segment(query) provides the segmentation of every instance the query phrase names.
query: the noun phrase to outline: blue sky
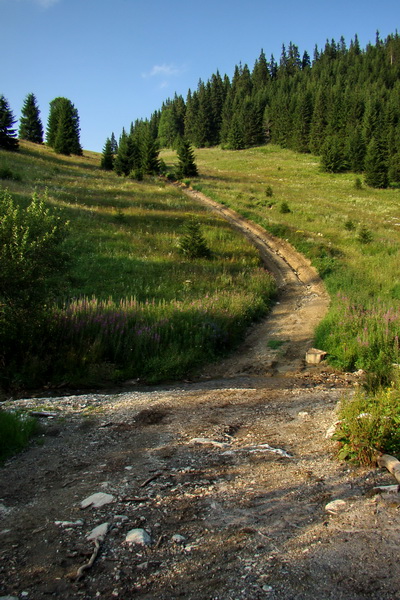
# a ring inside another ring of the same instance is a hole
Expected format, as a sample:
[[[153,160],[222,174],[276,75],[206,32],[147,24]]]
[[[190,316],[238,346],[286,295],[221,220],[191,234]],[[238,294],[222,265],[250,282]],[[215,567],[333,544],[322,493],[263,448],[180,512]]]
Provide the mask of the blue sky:
[[[25,96],[32,91],[37,99],[44,128],[47,124],[49,102],[57,96],[64,96],[74,102],[80,117],[82,147],[101,152],[106,138],[114,132],[116,137],[136,119],[148,117],[176,92],[185,98],[189,88],[196,89],[199,78],[205,81],[217,70],[232,77],[235,64],[247,64],[251,70],[263,48],[268,60],[272,53],[278,61],[283,43],[288,46],[290,41],[297,45],[301,55],[306,49],[312,58],[315,43],[321,48],[327,39],[344,37],[347,43],[357,34],[362,47],[375,40],[375,31],[379,30],[381,38],[395,32],[400,23],[400,0],[305,0],[301,1],[239,0],[38,0],[0,0],[1,35],[0,40],[0,91],[8,100],[14,115],[18,120]]]

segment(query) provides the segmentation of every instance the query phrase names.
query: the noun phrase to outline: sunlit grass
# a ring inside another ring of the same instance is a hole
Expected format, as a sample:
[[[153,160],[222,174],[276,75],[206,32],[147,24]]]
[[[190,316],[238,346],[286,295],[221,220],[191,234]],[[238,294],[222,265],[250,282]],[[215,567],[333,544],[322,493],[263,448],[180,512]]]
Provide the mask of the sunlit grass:
[[[184,195],[182,191],[158,178],[149,178],[141,182],[100,170],[100,155],[84,152],[84,157],[67,157],[56,155],[50,148],[22,142],[20,152],[12,154],[0,151],[0,167],[9,168],[20,176],[14,180],[0,180],[0,186],[8,188],[15,198],[23,204],[28,202],[33,191],[45,195],[55,211],[70,223],[70,234],[66,248],[72,258],[72,270],[57,308],[68,315],[79,313],[83,319],[88,316],[79,309],[80,298],[94,299],[97,318],[108,311],[111,302],[121,319],[127,310],[126,301],[134,297],[136,309],[134,330],[138,322],[154,328],[171,309],[181,322],[175,329],[175,338],[162,335],[164,342],[143,352],[139,350],[143,341],[133,335],[132,328],[125,329],[125,343],[105,341],[112,333],[94,328],[90,316],[82,338],[67,334],[68,326],[75,327],[72,316],[66,328],[50,332],[47,324],[42,327],[40,343],[26,348],[27,364],[13,367],[22,381],[43,377],[45,372],[52,377],[77,381],[92,369],[91,381],[99,377],[99,370],[117,377],[145,376],[148,381],[183,373],[235,345],[251,321],[267,311],[273,288],[269,275],[261,269],[259,256],[255,248],[224,221]],[[212,258],[189,260],[180,252],[179,242],[185,231],[185,226],[192,218],[198,222]],[[221,334],[224,344],[205,333],[211,322],[218,330],[231,329],[231,335]],[[202,306],[208,305],[207,297],[213,297],[213,309],[205,316]],[[153,307],[152,315],[144,318],[142,312],[149,302]],[[41,358],[33,355],[41,345]],[[125,349],[124,356],[119,350],[123,345]],[[50,354],[61,358],[53,361]],[[58,374],[53,370],[57,362]]]
[[[321,172],[318,158],[311,155],[303,155],[270,145],[238,152],[213,148],[196,150],[196,161],[200,175],[192,185],[215,200],[225,204],[279,236],[289,240],[296,248],[310,258],[323,277],[332,299],[331,312],[319,330],[318,343],[327,346],[338,363],[343,349],[328,342],[326,337],[336,326],[338,316],[342,309],[338,299],[338,292],[346,295],[350,302],[363,307],[375,322],[377,314],[391,308],[398,310],[400,295],[399,247],[400,233],[400,189],[375,190],[362,184],[361,189],[356,185],[357,173],[330,174]],[[361,358],[365,355],[359,347],[358,365],[372,369],[379,368],[369,356],[368,364]],[[173,152],[165,151],[162,156],[168,164],[176,160]],[[349,343],[352,328],[349,323],[343,343]],[[369,238],[367,244],[360,241],[362,229],[366,230]],[[281,212],[282,203],[286,203],[291,212]],[[390,364],[391,358],[388,354],[385,360]]]

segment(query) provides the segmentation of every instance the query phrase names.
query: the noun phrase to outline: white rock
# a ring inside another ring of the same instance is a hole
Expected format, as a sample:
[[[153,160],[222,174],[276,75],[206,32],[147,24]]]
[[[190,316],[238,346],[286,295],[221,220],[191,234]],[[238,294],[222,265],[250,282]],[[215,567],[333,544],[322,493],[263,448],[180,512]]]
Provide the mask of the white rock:
[[[337,427],[341,422],[341,420],[338,420],[332,424],[328,429],[325,435],[326,440],[327,439],[331,439],[336,432],[337,428]]]
[[[86,508],[92,505],[93,507],[98,508],[102,506],[110,503],[114,501],[114,497],[110,494],[108,494],[101,492],[93,494],[81,502],[81,508]]]
[[[144,546],[151,545],[152,541],[150,536],[144,529],[138,528],[140,529],[133,529],[128,532],[124,541],[129,544],[135,544]]]
[[[74,522],[70,521],[55,521],[55,525],[63,527],[68,527],[81,526],[83,525],[83,521],[82,520],[78,520]]]
[[[298,417],[301,419],[306,419],[310,416],[308,412],[306,411],[301,411],[298,413]]]
[[[96,541],[96,540],[101,541],[102,541],[107,533],[109,527],[109,523],[103,523],[96,527],[88,534],[86,539]]]
[[[338,499],[328,503],[325,507],[325,510],[333,514],[336,514],[346,509],[347,505],[347,504],[344,500]]]
[[[187,539],[183,536],[179,534],[174,534],[172,537],[172,541],[177,544],[183,544],[186,540]]]

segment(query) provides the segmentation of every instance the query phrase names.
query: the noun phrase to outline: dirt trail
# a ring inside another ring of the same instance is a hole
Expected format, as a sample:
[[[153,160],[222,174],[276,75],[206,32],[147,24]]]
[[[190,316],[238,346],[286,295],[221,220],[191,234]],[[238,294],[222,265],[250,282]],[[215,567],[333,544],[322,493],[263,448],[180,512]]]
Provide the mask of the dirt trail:
[[[377,483],[392,483],[391,476],[383,471],[351,468],[332,459],[333,443],[325,434],[335,419],[335,409],[342,394],[351,390],[357,376],[337,373],[323,365],[305,369],[303,359],[312,338],[312,330],[327,308],[328,299],[314,271],[288,246],[278,243],[259,229],[241,220],[236,226],[244,227],[256,240],[270,269],[277,275],[282,294],[268,319],[254,327],[237,355],[204,370],[201,380],[163,387],[126,389],[114,394],[78,394],[66,397],[17,400],[16,405],[55,414],[41,418],[43,433],[38,443],[0,468],[0,596],[32,600],[57,599],[130,599],[247,600],[272,599],[392,600],[400,597],[398,549],[400,526],[399,500],[365,495]],[[104,525],[98,556],[78,579],[78,568],[89,563],[96,545],[87,536],[99,525]],[[134,529],[145,530],[152,540],[148,546],[126,542],[127,534]],[[82,508],[81,501],[98,492],[108,494],[108,505]],[[284,343],[275,352],[266,346],[271,338]],[[334,499],[342,502],[327,510]]]

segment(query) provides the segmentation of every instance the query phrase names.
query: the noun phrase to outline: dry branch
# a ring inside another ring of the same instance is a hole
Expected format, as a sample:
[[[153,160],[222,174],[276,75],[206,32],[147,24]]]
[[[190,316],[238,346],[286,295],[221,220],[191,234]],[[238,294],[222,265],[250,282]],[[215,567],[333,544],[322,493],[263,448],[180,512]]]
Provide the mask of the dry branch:
[[[76,581],[78,581],[83,577],[84,571],[85,571],[92,567],[93,564],[98,554],[100,546],[100,542],[98,539],[94,540],[95,547],[91,556],[88,562],[80,567],[77,572],[76,579]]]

